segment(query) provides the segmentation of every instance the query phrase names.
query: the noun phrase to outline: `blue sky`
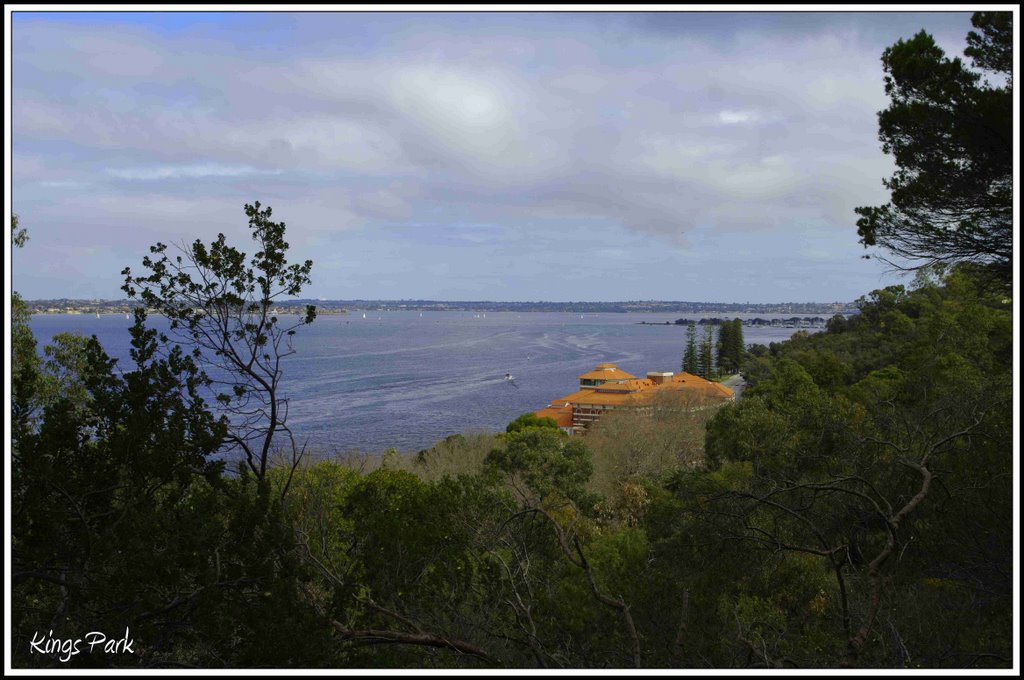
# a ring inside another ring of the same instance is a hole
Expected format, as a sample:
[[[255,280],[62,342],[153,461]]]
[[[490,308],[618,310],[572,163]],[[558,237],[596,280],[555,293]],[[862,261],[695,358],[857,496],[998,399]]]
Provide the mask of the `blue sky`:
[[[885,47],[924,28],[953,56],[961,56],[971,16],[963,12],[674,12],[417,12],[218,12],[80,13],[17,11],[11,16],[12,205],[32,239],[12,258],[12,286],[27,298],[122,298],[120,270],[138,265],[152,243],[212,240],[218,232],[250,251],[243,205],[258,199],[287,224],[293,260],[315,260],[308,297],[544,300],[846,301],[902,279],[862,256],[852,208],[887,202],[882,180],[894,169],[878,143],[876,113],[886,106],[880,56]]]

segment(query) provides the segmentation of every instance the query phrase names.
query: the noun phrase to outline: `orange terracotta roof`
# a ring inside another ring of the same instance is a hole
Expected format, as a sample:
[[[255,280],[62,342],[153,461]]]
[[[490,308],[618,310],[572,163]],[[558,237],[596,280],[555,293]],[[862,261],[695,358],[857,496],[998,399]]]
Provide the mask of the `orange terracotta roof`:
[[[547,408],[541,410],[560,423],[565,417],[565,412],[571,415],[572,407],[578,405],[604,405],[615,406],[646,403],[662,395],[674,393],[712,399],[731,399],[734,392],[725,386],[688,373],[674,374],[668,382],[658,383],[650,379],[626,378],[626,374],[616,376],[624,382],[608,382],[594,388],[582,389],[568,395],[552,400]],[[555,412],[561,414],[556,418]],[[602,375],[610,375],[607,371]]]
[[[577,406],[585,408],[592,405],[611,406],[623,406],[626,402],[634,401],[637,394],[636,392],[605,392],[601,393],[595,393],[588,399],[584,399],[579,402]]]
[[[664,394],[668,392],[677,392],[681,394],[689,394],[711,399],[732,399],[732,391],[721,384],[698,378],[696,380],[690,381],[663,384],[645,392],[644,396],[652,398],[659,394]]]
[[[733,390],[717,382],[709,381],[698,376],[687,373],[680,373],[673,377],[672,383],[682,383],[692,387],[696,387],[706,392],[731,399],[733,396]]]
[[[582,406],[591,405],[622,405],[634,400],[641,394],[634,392],[604,392],[588,391],[587,395],[576,402],[576,405]]]
[[[559,408],[545,408],[535,412],[535,415],[540,418],[547,417],[554,419],[559,427],[572,427],[572,406]]]
[[[667,394],[692,395],[703,398],[716,399],[732,399],[732,391],[722,385],[694,376],[695,380],[662,383],[658,384],[648,380],[633,380],[614,387],[634,388],[630,390],[604,389],[592,390],[577,399],[575,403],[619,405],[625,404],[631,400],[635,403],[645,403]]]
[[[653,381],[646,379],[630,379],[620,383],[606,383],[593,389],[599,392],[607,392],[611,391],[618,392],[634,392],[649,388],[654,385]]]
[[[716,382],[712,384],[722,395],[731,399],[734,395],[734,391],[730,388],[726,386]]]
[[[630,379],[637,377],[618,368],[615,364],[609,363],[603,363],[598,365],[595,369],[583,374],[579,376],[579,379],[609,380]]]
[[[555,399],[550,402],[550,407],[555,408],[561,408],[567,403],[574,403],[578,402],[580,398],[593,394],[593,390],[580,390],[561,398]]]

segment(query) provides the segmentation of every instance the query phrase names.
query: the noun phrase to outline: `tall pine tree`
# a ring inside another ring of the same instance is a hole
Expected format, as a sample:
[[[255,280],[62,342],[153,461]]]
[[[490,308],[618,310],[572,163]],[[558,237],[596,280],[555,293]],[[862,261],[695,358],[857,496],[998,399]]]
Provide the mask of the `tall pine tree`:
[[[694,375],[698,374],[699,368],[698,352],[696,328],[696,323],[690,322],[687,327],[687,339],[682,361],[681,370]]]
[[[704,329],[704,333],[698,354],[698,376],[709,380],[713,378],[715,366],[715,337],[714,326],[711,324],[707,324]]]
[[[732,373],[738,370],[741,362],[744,349],[742,322],[739,318],[721,323],[719,330],[718,355],[718,366],[720,371]]]
[[[738,371],[743,360],[743,356],[745,352],[745,344],[743,336],[743,325],[741,319],[735,318],[732,323],[733,325],[733,330],[731,339],[733,347],[732,352],[733,364],[733,370]]]
[[[889,107],[878,114],[879,136],[884,152],[892,156],[897,170],[883,185],[892,192],[888,205],[856,208],[858,233],[865,247],[878,246],[884,251],[875,257],[898,269],[912,270],[938,263],[970,263],[1011,287],[1013,274],[1014,213],[1013,206],[1013,15],[1009,12],[976,12],[971,21],[977,30],[968,33],[966,53],[976,70],[969,70],[960,58],[949,59],[930,34],[923,31],[886,49],[882,56]]]
[[[723,321],[719,327],[717,349],[717,365],[721,371],[731,371],[731,355],[733,326],[731,322],[727,321]]]

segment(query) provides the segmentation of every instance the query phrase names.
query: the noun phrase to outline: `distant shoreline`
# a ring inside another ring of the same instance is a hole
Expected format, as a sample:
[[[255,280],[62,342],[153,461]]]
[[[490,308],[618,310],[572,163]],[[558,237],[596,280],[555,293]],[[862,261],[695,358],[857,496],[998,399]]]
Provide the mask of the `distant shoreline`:
[[[757,317],[740,320],[743,326],[763,326],[775,328],[825,328],[828,320],[819,316],[807,317],[792,316],[787,318],[765,319]],[[674,321],[653,322],[647,321],[639,321],[636,325],[672,326],[687,326],[691,323],[701,326],[708,325],[716,326],[731,320],[714,317],[710,318],[703,317],[698,320],[678,319]],[[844,313],[839,316],[846,316]]]
[[[687,315],[698,314],[792,314],[797,316],[846,314],[855,313],[857,309],[853,302],[810,303],[742,303],[667,301],[585,302],[542,302],[450,301],[416,300],[329,300],[301,299],[275,303],[275,314],[304,313],[306,305],[313,304],[320,315],[343,314],[358,312],[428,311],[503,312],[562,312],[588,314],[609,313],[663,313]],[[122,300],[63,299],[24,300],[30,312],[37,314],[119,314],[130,313],[141,305]]]

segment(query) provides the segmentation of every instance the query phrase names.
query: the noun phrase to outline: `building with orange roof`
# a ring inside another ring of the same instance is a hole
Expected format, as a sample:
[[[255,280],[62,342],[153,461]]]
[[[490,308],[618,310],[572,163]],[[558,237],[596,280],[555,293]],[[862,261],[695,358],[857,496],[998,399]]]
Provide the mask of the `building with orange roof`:
[[[579,376],[580,386],[582,389],[593,388],[610,382],[614,383],[636,378],[637,377],[619,369],[614,363],[602,363],[597,365],[595,369],[583,374]]]
[[[541,418],[546,417],[551,418],[555,421],[559,428],[571,433],[572,427],[573,410],[571,404],[560,408],[551,407],[545,408],[534,413]]]
[[[725,386],[688,373],[648,372],[647,378],[641,379],[620,369],[615,364],[603,363],[579,377],[580,389],[573,393],[554,400],[545,408],[535,412],[538,417],[552,417],[562,430],[570,434],[582,434],[594,422],[611,410],[627,408],[648,413],[659,398],[681,397],[692,400],[695,409],[723,403],[734,398],[734,392]]]

